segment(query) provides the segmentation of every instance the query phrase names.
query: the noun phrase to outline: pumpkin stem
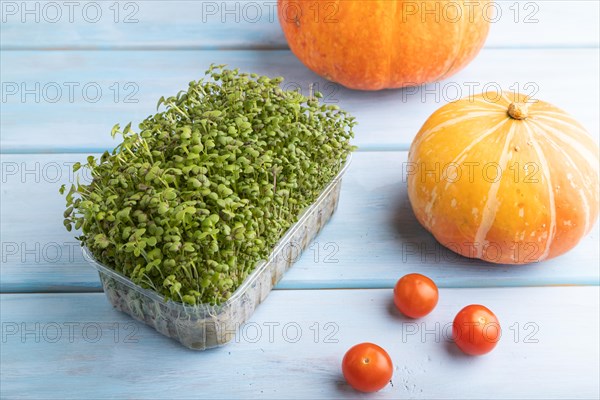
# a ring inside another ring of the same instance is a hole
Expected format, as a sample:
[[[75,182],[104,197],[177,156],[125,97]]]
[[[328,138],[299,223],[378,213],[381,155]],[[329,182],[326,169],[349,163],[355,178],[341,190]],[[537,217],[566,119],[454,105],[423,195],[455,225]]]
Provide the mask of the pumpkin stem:
[[[518,120],[522,120],[527,118],[528,116],[528,105],[529,104],[525,103],[514,102],[509,105],[508,110],[508,115],[512,118]]]

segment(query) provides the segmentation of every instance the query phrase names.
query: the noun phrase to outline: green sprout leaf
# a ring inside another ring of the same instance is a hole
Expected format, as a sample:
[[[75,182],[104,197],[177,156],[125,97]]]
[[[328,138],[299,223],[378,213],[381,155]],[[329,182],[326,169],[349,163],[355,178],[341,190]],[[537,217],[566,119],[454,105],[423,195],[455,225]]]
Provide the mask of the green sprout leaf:
[[[114,125],[110,134],[114,139],[118,134],[122,141],[110,152],[104,152],[100,158],[89,156],[86,164],[75,163],[72,170],[80,174],[84,169],[92,179],[90,184],[62,185],[59,190],[66,200],[63,222],[101,263],[120,272],[142,287],[156,291],[166,298],[193,306],[201,303],[219,304],[227,300],[261,261],[266,259],[285,232],[337,174],[354,147],[350,144],[356,120],[338,107],[319,103],[322,93],[316,92],[308,98],[299,92],[282,90],[283,79],[248,74],[220,65],[212,65],[203,79],[190,82],[188,88],[171,97],[161,97],[157,103],[157,113],[148,117],[139,124],[137,133],[129,122],[122,131],[119,124]]]

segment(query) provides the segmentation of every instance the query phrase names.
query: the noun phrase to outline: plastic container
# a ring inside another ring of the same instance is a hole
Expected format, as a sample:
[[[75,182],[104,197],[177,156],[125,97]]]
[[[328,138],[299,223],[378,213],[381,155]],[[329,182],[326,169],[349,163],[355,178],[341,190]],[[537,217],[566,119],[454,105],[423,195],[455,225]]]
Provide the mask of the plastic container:
[[[299,257],[301,253],[316,236],[336,210],[339,198],[342,178],[350,163],[350,156],[337,176],[329,183],[314,203],[301,214],[297,222],[288,229],[274,248],[268,260],[260,262],[255,269],[227,301],[217,306],[205,304],[201,304],[193,306],[169,300],[165,301],[162,295],[137,285],[126,277],[98,262],[85,246],[83,248],[84,257],[98,270],[105,293],[114,307],[145,323],[164,335],[174,339],[190,349],[201,350],[224,345],[235,337],[236,330],[250,317],[256,308],[267,296],[283,275]]]

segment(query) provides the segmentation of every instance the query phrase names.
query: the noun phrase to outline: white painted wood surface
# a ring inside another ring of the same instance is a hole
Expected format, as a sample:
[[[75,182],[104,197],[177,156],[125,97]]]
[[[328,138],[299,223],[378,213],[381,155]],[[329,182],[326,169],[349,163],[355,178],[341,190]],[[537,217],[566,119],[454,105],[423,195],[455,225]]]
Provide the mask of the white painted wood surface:
[[[1,355],[2,393],[4,398],[283,398],[491,398],[598,398],[599,358],[597,306],[599,299],[598,287],[557,287],[518,289],[441,289],[439,306],[429,316],[417,321],[404,319],[393,308],[390,289],[372,290],[274,291],[229,346],[203,352],[193,352],[111,308],[102,294],[1,295],[3,346]],[[344,382],[340,369],[341,360],[348,347],[365,341],[378,343],[388,351],[394,362],[393,384],[374,395],[366,396],[354,391]],[[469,357],[462,354],[443,332],[461,308],[470,303],[483,303],[495,312],[503,328],[503,334],[495,350],[483,357]]]

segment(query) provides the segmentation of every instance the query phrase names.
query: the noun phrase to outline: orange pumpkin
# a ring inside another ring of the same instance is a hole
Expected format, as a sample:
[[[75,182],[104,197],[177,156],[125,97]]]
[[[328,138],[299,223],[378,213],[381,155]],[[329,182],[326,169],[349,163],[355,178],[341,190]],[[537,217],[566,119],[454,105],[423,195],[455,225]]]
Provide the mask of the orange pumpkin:
[[[406,166],[409,199],[417,219],[441,244],[462,255],[497,263],[521,264],[553,258],[573,248],[593,227],[599,212],[599,147],[581,125],[562,110],[546,102],[529,100],[525,95],[505,93],[487,93],[447,104],[431,115],[413,141]]]
[[[348,1],[314,0],[278,0],[278,16],[289,45],[294,54],[309,68],[321,76],[352,89],[375,90],[419,85],[444,79],[452,75],[467,65],[477,54],[483,45],[489,30],[489,15],[494,16],[488,1],[451,1],[356,0]]]

